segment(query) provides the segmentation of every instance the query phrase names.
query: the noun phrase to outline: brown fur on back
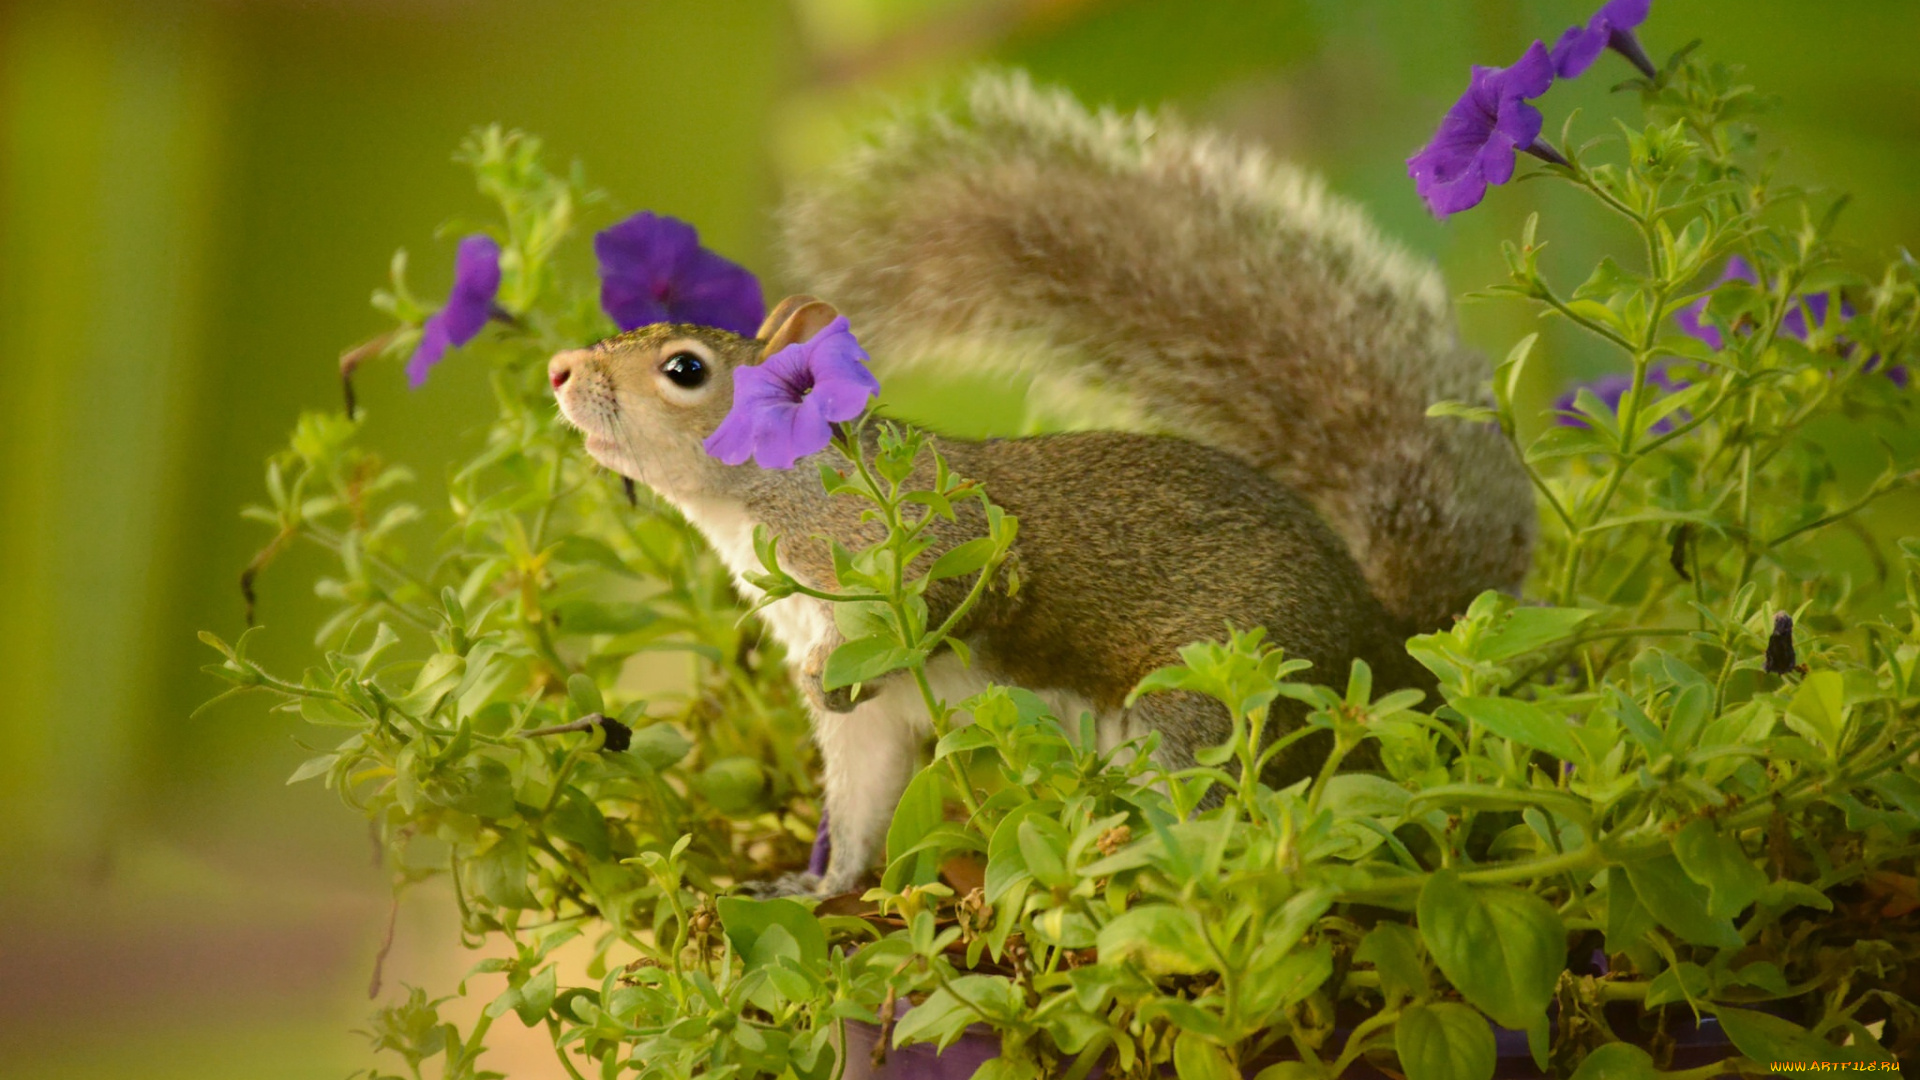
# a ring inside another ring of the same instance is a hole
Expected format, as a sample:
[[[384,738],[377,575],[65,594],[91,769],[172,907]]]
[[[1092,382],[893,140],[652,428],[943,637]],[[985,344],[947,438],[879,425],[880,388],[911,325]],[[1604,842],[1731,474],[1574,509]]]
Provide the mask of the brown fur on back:
[[[1159,428],[1231,453],[1299,492],[1342,536],[1374,595],[1408,630],[1438,627],[1483,589],[1516,587],[1527,567],[1534,513],[1530,489],[1504,437],[1496,429],[1423,415],[1436,399],[1481,400],[1488,366],[1457,339],[1444,289],[1432,267],[1405,254],[1315,180],[1215,136],[1189,131],[1164,116],[1088,114],[1064,94],[1037,91],[1022,78],[984,77],[956,110],[900,117],[838,172],[796,195],[783,217],[793,276],[846,312],[874,355],[887,363],[964,353],[969,363],[1035,367],[1120,391]]]

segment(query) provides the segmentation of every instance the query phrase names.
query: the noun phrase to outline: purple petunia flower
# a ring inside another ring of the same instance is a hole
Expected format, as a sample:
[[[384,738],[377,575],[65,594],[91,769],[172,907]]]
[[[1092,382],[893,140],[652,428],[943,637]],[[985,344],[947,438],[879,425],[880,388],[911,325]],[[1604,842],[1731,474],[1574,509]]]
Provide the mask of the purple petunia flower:
[[[720,328],[751,337],[765,314],[760,284],[750,271],[701,246],[694,226],[674,218],[643,211],[598,233],[593,244],[600,266],[602,307],[623,331],[660,322],[683,322]]]
[[[1834,293],[1805,295],[1781,318],[1780,333],[1805,342],[1813,329],[1823,328],[1834,305]],[[1703,317],[1710,298],[1704,297],[1675,314],[1675,319],[1683,332],[1717,350],[1725,346],[1725,336],[1720,329],[1705,322]],[[1737,280],[1760,285],[1759,276],[1747,260],[1737,255],[1730,257],[1717,284]],[[1905,388],[1909,382],[1909,373],[1903,364],[1886,367],[1884,374],[1896,387]],[[1838,299],[1839,318],[1851,319],[1856,312],[1843,296]],[[1861,369],[1869,373],[1880,368],[1881,358],[1876,354],[1865,361]]]
[[[1676,313],[1675,319],[1684,333],[1701,341],[1717,351],[1725,346],[1725,338],[1720,329],[1704,322],[1702,318],[1706,311],[1710,297],[1702,296],[1698,301]],[[1737,255],[1730,257],[1716,285],[1733,280],[1738,280],[1752,283],[1757,282],[1758,276],[1745,258]]]
[[[807,341],[786,346],[761,364],[735,369],[733,405],[728,415],[703,444],[709,454],[729,465],[741,465],[751,457],[762,468],[790,468],[799,459],[825,448],[832,439],[831,423],[856,419],[879,390],[879,383],[865,365],[867,355],[849,329],[847,319],[841,315]]]
[[[491,316],[493,302],[501,281],[500,250],[496,242],[486,235],[472,235],[463,239],[457,248],[454,282],[446,305],[423,323],[421,339],[406,368],[411,387],[418,389],[449,348],[462,346],[476,337]]]
[[[1564,79],[1577,77],[1590,67],[1603,50],[1610,47],[1625,57],[1650,79],[1657,77],[1657,70],[1632,32],[1648,17],[1651,0],[1609,0],[1590,19],[1586,25],[1568,28],[1551,51],[1555,74]]]
[[[1632,375],[1624,373],[1605,375],[1584,386],[1617,414],[1623,397],[1632,388]],[[1556,421],[1562,426],[1589,427],[1588,421],[1580,414],[1572,411],[1580,386],[1576,386],[1556,399],[1554,407],[1561,412]],[[1672,392],[1683,389],[1689,384],[1676,379],[1660,366],[1648,369],[1646,384]],[[1653,434],[1663,434],[1671,430],[1676,419],[1684,420],[1684,415],[1670,415],[1662,418],[1647,430]]]
[[[1551,161],[1564,163],[1564,159],[1538,138],[1543,121],[1540,113],[1525,101],[1542,95],[1553,82],[1553,67],[1545,46],[1536,41],[1516,63],[1506,69],[1474,66],[1468,91],[1449,109],[1431,142],[1408,160],[1408,170],[1422,199],[1441,218],[1470,208],[1483,200],[1487,186],[1505,183],[1513,176],[1515,151],[1528,151]]]

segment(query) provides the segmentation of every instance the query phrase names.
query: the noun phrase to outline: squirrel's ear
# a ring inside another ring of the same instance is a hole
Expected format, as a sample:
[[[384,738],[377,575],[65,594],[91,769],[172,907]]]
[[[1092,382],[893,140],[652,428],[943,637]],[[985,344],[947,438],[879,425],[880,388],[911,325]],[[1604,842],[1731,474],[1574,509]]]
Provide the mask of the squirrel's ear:
[[[838,312],[831,304],[808,295],[795,295],[782,300],[768,315],[755,335],[763,344],[759,357],[763,360],[789,345],[808,340],[838,317]]]

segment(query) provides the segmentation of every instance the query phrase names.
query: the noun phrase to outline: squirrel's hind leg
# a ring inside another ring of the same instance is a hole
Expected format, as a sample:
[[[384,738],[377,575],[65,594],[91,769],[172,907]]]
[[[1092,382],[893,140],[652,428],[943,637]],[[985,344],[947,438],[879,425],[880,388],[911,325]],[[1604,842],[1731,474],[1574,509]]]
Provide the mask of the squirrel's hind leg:
[[[909,678],[885,680],[871,698],[864,695],[848,712],[816,711],[814,732],[823,760],[823,777],[831,846],[829,865],[816,890],[824,896],[851,891],[882,854],[885,834],[904,789],[916,771],[920,746],[929,733],[929,722],[916,685]]]

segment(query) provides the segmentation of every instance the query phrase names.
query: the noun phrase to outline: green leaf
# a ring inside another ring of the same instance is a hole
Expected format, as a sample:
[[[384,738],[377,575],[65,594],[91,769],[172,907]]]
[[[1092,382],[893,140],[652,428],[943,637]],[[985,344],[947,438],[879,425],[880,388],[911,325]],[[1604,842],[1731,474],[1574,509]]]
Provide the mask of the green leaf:
[[[1413,928],[1401,923],[1383,922],[1374,927],[1362,940],[1354,955],[1355,963],[1371,963],[1380,976],[1383,993],[1390,998],[1397,996],[1421,997],[1428,989],[1426,971],[1420,959],[1419,935]]]
[[[1691,944],[1720,948],[1740,948],[1743,942],[1729,918],[1711,916],[1707,908],[1708,890],[1688,877],[1673,854],[1664,855],[1627,864],[1626,870],[1635,894],[1653,918]]]
[[[1048,945],[1062,948],[1081,949],[1093,947],[1097,942],[1095,926],[1087,916],[1070,908],[1054,907],[1036,913],[1031,918],[1034,936]]]
[[[1073,884],[1073,877],[1061,856],[1068,840],[1057,826],[1049,829],[1054,823],[1038,817],[1030,817],[1020,822],[1016,835],[1022,856],[1029,872],[1043,885],[1050,887],[1065,887]]]
[[[329,753],[310,758],[301,764],[286,782],[289,786],[327,772],[339,759],[339,753]]]
[[[1282,1061],[1266,1067],[1258,1073],[1254,1080],[1323,1080],[1324,1076],[1321,1070],[1300,1061]]]
[[[492,758],[480,757],[473,765],[443,773],[441,779],[427,788],[425,794],[434,803],[486,819],[500,819],[512,816],[516,811],[513,779],[508,766]]]
[[[578,636],[628,633],[646,628],[659,621],[660,616],[650,604],[642,602],[607,602],[572,601],[555,605],[552,610],[553,622],[562,636]]]
[[[1614,448],[1598,433],[1587,427],[1554,426],[1547,429],[1529,446],[1525,453],[1525,459],[1530,464],[1560,457],[1609,452]]]
[[[1605,948],[1610,953],[1623,952],[1636,943],[1654,927],[1654,920],[1637,896],[1624,867],[1612,866],[1607,869]]]
[[[929,579],[935,581],[974,573],[983,568],[994,553],[996,546],[991,538],[981,537],[960,544],[946,551],[934,563],[928,573]]]
[[[656,723],[634,730],[628,749],[613,757],[631,757],[654,771],[664,770],[684,759],[691,750],[691,744],[677,728],[667,723]]]
[[[1769,883],[1768,877],[1754,865],[1737,840],[1718,831],[1713,823],[1703,818],[1696,818],[1681,829],[1674,839],[1674,853],[1681,867],[1691,879],[1709,888],[1707,913],[1714,918],[1732,918],[1754,902]]]
[[[1819,671],[1809,674],[1795,694],[1787,710],[1786,721],[1795,731],[1823,746],[1830,755],[1837,753],[1844,729],[1845,717],[1845,689],[1843,675],[1834,671]]]
[[[1176,1037],[1173,1056],[1176,1073],[1179,1080],[1242,1080],[1224,1051],[1218,1046],[1186,1030]]]
[[[1431,418],[1449,417],[1480,423],[1491,423],[1497,421],[1499,414],[1491,407],[1455,401],[1440,401],[1434,403],[1427,408],[1425,415]]]
[[[1532,351],[1539,339],[1539,332],[1534,332],[1525,336],[1514,345],[1495,371],[1494,386],[1503,408],[1510,408],[1519,391],[1521,377]]]
[[[724,930],[737,955],[747,961],[750,968],[773,962],[778,955],[786,955],[779,946],[781,940],[776,938],[763,953],[760,949],[761,938],[774,928],[779,928],[798,950],[797,960],[803,968],[818,970],[827,963],[827,942],[819,921],[807,908],[795,900],[783,898],[760,900],[736,896],[717,898],[715,905]]]
[[[592,678],[582,673],[576,673],[569,676],[567,683],[568,697],[581,716],[605,712],[605,704],[597,684]]]
[[[320,726],[364,728],[370,723],[369,718],[338,701],[328,699],[307,697],[302,699],[299,707],[302,718],[308,722]]]
[[[552,547],[552,557],[559,562],[594,566],[627,576],[634,576],[634,570],[613,549],[603,542],[589,537],[575,534],[564,537]]]
[[[1686,686],[1674,697],[1666,729],[1665,743],[1675,753],[1684,753],[1693,749],[1711,714],[1714,696],[1712,689],[1703,683],[1694,683]]]
[[[1705,967],[1689,962],[1680,962],[1659,975],[1648,985],[1645,1002],[1648,1007],[1686,1001],[1705,1001],[1712,993],[1712,979]]]
[[[1323,842],[1310,848],[1311,857],[1332,856],[1356,860],[1379,846],[1403,818],[1412,795],[1405,787],[1379,776],[1366,773],[1339,773],[1329,778],[1323,794],[1323,807],[1333,815],[1333,828]],[[1379,825],[1386,833],[1370,828],[1370,824]]]
[[[1455,709],[1496,735],[1531,748],[1544,751],[1563,761],[1586,764],[1586,756],[1566,721],[1531,703],[1512,698],[1462,697],[1449,702]]]
[[[942,772],[930,767],[921,771],[910,781],[897,806],[886,836],[887,867],[883,883],[886,888],[897,890],[907,885],[929,884],[938,877],[939,856],[936,851],[924,850],[903,861],[907,852],[915,847],[944,820]]]
[[[1603,258],[1588,279],[1575,289],[1571,295],[1573,299],[1606,301],[1621,293],[1633,291],[1640,287],[1641,278],[1622,269],[1611,256]]]
[[[1578,626],[1598,613],[1584,608],[1530,607],[1516,607],[1496,630],[1480,639],[1473,651],[1474,658],[1497,662],[1540,649],[1569,639]]]
[[[590,798],[577,787],[565,788],[562,798],[544,820],[550,833],[579,847],[592,859],[599,863],[614,859],[606,819]]]
[[[413,688],[400,703],[403,711],[423,716],[445,694],[457,687],[465,675],[466,661],[464,657],[451,653],[438,653],[428,658],[421,667]]]
[[[823,673],[823,689],[830,691],[865,682],[908,665],[910,654],[890,635],[875,634],[850,641],[836,648],[828,658]]]
[[[1292,952],[1270,969],[1249,971],[1251,984],[1245,996],[1245,1009],[1256,1014],[1289,1006],[1305,999],[1324,984],[1333,973],[1333,956],[1331,942],[1323,940],[1313,946]]]
[[[1666,737],[1634,699],[1619,686],[1609,685],[1607,689],[1610,699],[1609,711],[1651,758],[1664,751]]]
[[[975,1010],[946,988],[940,988],[929,995],[926,1000],[908,1010],[894,1026],[893,1046],[900,1047],[916,1042],[932,1042],[942,1049],[958,1038],[968,1025],[980,1018]],[[954,980],[954,988],[964,994],[968,1002],[977,1000],[967,991],[978,986],[977,980],[993,977],[973,975]]]
[[[776,923],[763,929],[753,941],[751,952],[742,958],[749,969],[764,968],[775,964],[783,958],[798,963],[802,958],[801,949],[796,938],[786,927]]]
[[[530,870],[530,860],[524,836],[516,833],[503,837],[484,853],[472,860],[471,867],[475,890],[489,902],[504,908],[530,909],[538,906],[529,888],[527,880]]]
[[[556,992],[556,969],[549,966],[519,988],[514,1010],[527,1027],[532,1027],[540,1023],[547,1015],[553,1004]]]
[[[1567,302],[1566,307],[1572,313],[1613,330],[1617,335],[1626,336],[1628,328],[1620,315],[1608,306],[1590,299],[1575,299]]]
[[[1909,815],[1920,818],[1920,782],[1904,772],[1889,772],[1870,780],[1866,785],[1883,799]]]
[[[1497,1058],[1496,1042],[1485,1018],[1467,1006],[1449,1001],[1427,1005],[1415,1005],[1405,1010],[1395,1026],[1395,1049],[1408,1080],[1491,1080]]]
[[[1099,933],[1097,945],[1102,962],[1134,959],[1151,975],[1194,974],[1211,969],[1211,958],[1197,914],[1188,908],[1158,903],[1149,903],[1132,909],[1110,921]]]
[[[1766,1013],[1718,1005],[1714,1011],[1727,1035],[1741,1053],[1756,1062],[1767,1063],[1779,1061],[1868,1061],[1881,1060],[1871,1048],[1859,1045],[1836,1046],[1789,1021]]]
[[[1026,865],[1019,843],[1019,825],[1030,815],[1056,812],[1060,804],[1048,801],[1023,803],[1017,806],[997,825],[989,842],[987,867],[984,882],[985,898],[988,903],[998,903],[1003,896],[1019,882],[1031,880],[1032,876]]]
[[[1417,905],[1420,931],[1436,964],[1467,1000],[1507,1028],[1526,1029],[1541,1019],[1566,963],[1566,931],[1558,913],[1538,895],[1516,888],[1469,886],[1452,870],[1435,873],[1421,890]]]
[[[722,813],[731,816],[740,816],[760,808],[769,790],[769,783],[765,768],[758,759],[744,756],[730,756],[714,762],[694,778],[694,785],[702,797]]]
[[[1587,1055],[1570,1080],[1656,1080],[1657,1074],[1652,1056],[1645,1050],[1628,1043],[1614,1042],[1598,1047]]]

